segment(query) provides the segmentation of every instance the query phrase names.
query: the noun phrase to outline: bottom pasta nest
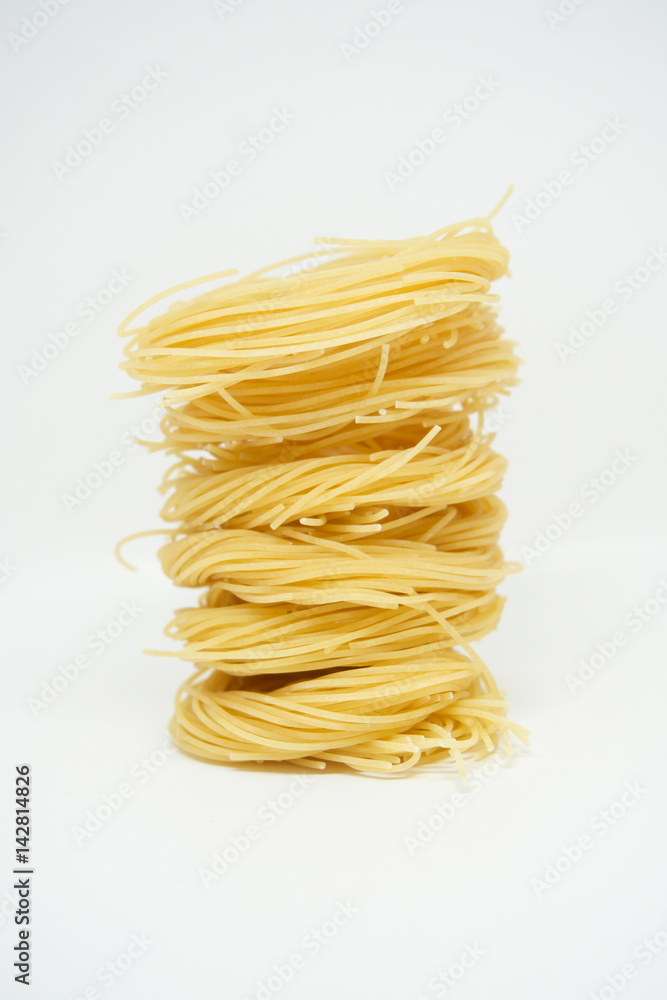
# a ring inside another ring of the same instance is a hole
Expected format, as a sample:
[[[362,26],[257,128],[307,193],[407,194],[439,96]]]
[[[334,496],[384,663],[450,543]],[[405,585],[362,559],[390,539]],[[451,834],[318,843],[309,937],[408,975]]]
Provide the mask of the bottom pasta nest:
[[[280,659],[244,659],[228,665],[241,671],[235,675],[216,668],[201,668],[181,686],[169,732],[181,748],[210,761],[290,761],[319,769],[332,761],[359,770],[380,773],[403,771],[420,764],[452,759],[465,775],[464,757],[479,758],[494,750],[502,737],[507,752],[511,752],[510,732],[526,743],[527,731],[506,718],[507,704],[485,665],[456,630],[430,604],[392,614],[394,631],[381,632],[380,641],[359,640],[362,648],[350,651],[350,632],[344,633],[347,658],[325,648],[320,662],[349,662],[361,658],[385,661],[366,666],[278,673]],[[413,634],[429,632],[429,621],[442,636],[434,644],[426,634],[420,648],[421,658],[410,661],[409,650],[389,641],[399,627]],[[217,639],[190,644],[181,655],[193,659],[217,656],[211,650]],[[170,632],[174,635],[206,635],[201,625],[188,628],[177,616]],[[298,636],[305,612],[297,611],[282,617],[298,619],[292,625],[292,636]],[[485,632],[500,612],[501,599],[493,599],[491,616],[485,619]],[[318,633],[310,632],[307,656],[312,659]],[[379,630],[377,613],[374,627],[357,628],[357,635]],[[193,608],[180,612],[186,621],[198,614]],[[464,627],[467,632],[475,632],[474,616]],[[455,642],[466,647],[467,654],[451,648]],[[272,666],[274,673],[248,673]],[[390,618],[385,611],[384,629],[391,629]],[[261,646],[250,649],[250,656],[257,656]],[[257,617],[237,614],[237,621]],[[377,656],[372,651],[385,644]],[[269,655],[277,651],[269,644]]]
[[[176,713],[170,725],[170,735],[180,747],[210,761],[289,761],[320,769],[328,762],[337,762],[362,771],[395,772],[449,758],[454,760],[465,775],[464,754],[479,758],[494,750],[501,735],[508,753],[510,730],[526,743],[526,730],[505,718],[506,702],[495,686],[488,691],[485,674],[465,657],[451,653],[447,665],[420,666],[414,674],[380,667],[350,669],[294,681],[289,677],[268,689],[254,676],[249,682],[214,670],[193,675],[180,689]]]

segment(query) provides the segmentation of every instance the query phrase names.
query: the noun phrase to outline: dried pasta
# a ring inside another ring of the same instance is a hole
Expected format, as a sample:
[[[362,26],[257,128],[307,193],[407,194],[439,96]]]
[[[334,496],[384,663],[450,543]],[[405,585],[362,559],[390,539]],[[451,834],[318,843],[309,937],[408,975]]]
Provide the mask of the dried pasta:
[[[135,310],[119,329],[128,338],[122,367],[142,384],[139,393],[162,392],[162,440],[147,447],[165,449],[175,460],[163,483],[167,541],[159,552],[164,571],[178,586],[201,589],[198,606],[179,609],[166,631],[184,647],[167,654],[193,662],[196,671],[179,689],[170,735],[182,749],[209,761],[292,761],[318,769],[333,761],[364,772],[387,774],[434,762],[484,756],[513,733],[525,742],[525,729],[508,720],[505,697],[471,644],[496,627],[504,604],[496,589],[510,570],[497,541],[507,512],[497,496],[505,467],[484,427],[484,415],[515,382],[517,359],[497,322],[492,282],[507,273],[508,255],[484,217],[442,228],[429,236],[402,240],[321,240],[317,255],[291,259],[239,279],[225,271],[169,290]],[[163,302],[163,312],[138,326],[142,311]]]

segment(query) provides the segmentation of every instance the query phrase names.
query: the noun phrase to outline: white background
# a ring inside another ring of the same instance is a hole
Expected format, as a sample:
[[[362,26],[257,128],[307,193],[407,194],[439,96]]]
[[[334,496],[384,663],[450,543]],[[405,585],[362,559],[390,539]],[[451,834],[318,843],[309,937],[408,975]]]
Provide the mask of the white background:
[[[660,579],[667,579],[664,476],[665,264],[630,296],[618,288],[666,239],[664,6],[657,1],[586,0],[556,22],[556,2],[410,0],[364,48],[348,49],[383,0],[240,0],[226,13],[205,0],[72,0],[35,31],[22,20],[41,10],[36,2],[8,0],[0,12],[5,173],[1,204],[3,472],[2,509],[3,704],[0,851],[0,979],[5,997],[234,1000],[280,995],[290,1000],[465,998],[653,1000],[664,995],[667,973],[665,870],[665,672]],[[319,774],[271,827],[257,813],[283,793],[289,802],[296,770],[213,767],[174,753],[144,782],[141,761],[162,747],[176,687],[190,668],[176,659],[145,657],[142,649],[170,647],[160,633],[175,607],[189,602],[159,572],[150,537],[128,548],[135,575],[115,563],[112,547],[122,535],[159,525],[156,487],[165,463],[128,444],[128,431],[152,412],[151,398],[110,402],[108,394],[135,388],[121,371],[116,325],[131,308],[173,283],[235,265],[242,271],[310,249],[314,235],[400,238],[491,210],[512,181],[516,189],[495,227],[512,252],[512,278],[501,282],[504,323],[525,361],[522,384],[505,405],[497,445],[512,461],[503,495],[511,511],[504,546],[527,570],[506,582],[507,608],[499,630],[478,646],[510,700],[512,717],[532,731],[532,745],[477,787],[437,768],[392,781],[339,772]],[[13,765],[27,761],[33,767],[33,984],[29,991],[12,982]],[[189,225],[178,210],[279,108],[295,118]],[[198,873],[252,823],[260,838],[207,889]],[[122,464],[88,499],[68,511],[62,498],[116,449]],[[405,182],[389,185],[386,175],[438,126],[447,138]],[[115,124],[100,146],[59,179],[53,166],[106,116]],[[101,828],[79,845],[73,831],[126,781],[134,792]],[[105,287],[115,269],[128,271],[132,280],[91,323],[78,312],[81,301]],[[565,361],[555,349],[610,297],[618,309]],[[136,620],[99,656],[86,643],[132,600],[142,609]],[[348,901],[358,911],[316,955],[303,940]],[[125,118],[111,110],[153,67],[167,77]],[[96,975],[125,952],[134,933],[153,942],[111,986]],[[33,703],[81,652],[91,664],[36,715]],[[494,79],[493,91],[457,129],[444,114],[473,95],[480,76]],[[38,372],[25,372],[53,335],[75,320],[81,331]],[[537,881],[584,834],[592,846],[548,889]],[[538,555],[529,554],[540,534],[575,501],[582,514]],[[299,952],[306,963],[283,988],[268,994],[259,987]],[[526,207],[567,168],[573,181],[523,223]],[[610,467],[618,448],[633,456],[630,466],[603,492],[590,481]],[[484,955],[450,988],[433,978],[453,969],[467,946]],[[613,652],[576,691],[567,684],[601,643]],[[602,134],[608,117],[619,122],[617,137],[591,161],[579,150]],[[642,790],[607,829],[599,813],[620,800],[628,781]],[[406,839],[429,825],[442,827],[411,854]],[[446,823],[432,817],[458,791],[463,797]],[[618,650],[608,642],[620,630],[627,641]]]

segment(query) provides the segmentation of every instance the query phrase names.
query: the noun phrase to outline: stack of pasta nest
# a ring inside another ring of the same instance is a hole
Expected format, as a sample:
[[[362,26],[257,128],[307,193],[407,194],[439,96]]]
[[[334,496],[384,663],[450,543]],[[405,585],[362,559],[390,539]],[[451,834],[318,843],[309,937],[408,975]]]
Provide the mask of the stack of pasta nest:
[[[198,605],[179,609],[166,632],[185,645],[171,654],[192,662],[196,671],[179,690],[170,735],[186,751],[212,761],[294,761],[315,769],[335,761],[366,772],[389,773],[440,760],[482,756],[526,731],[508,720],[506,700],[471,644],[497,626],[503,603],[496,589],[510,569],[497,543],[506,512],[497,495],[505,467],[484,429],[484,414],[514,382],[518,360],[497,322],[491,283],[507,272],[508,254],[483,217],[447,227],[425,237],[403,240],[322,240],[315,256],[291,259],[240,279],[220,281],[236,272],[222,272],[168,290],[132,312],[119,331],[128,337],[123,366],[149,392],[163,393],[162,447],[177,459],[163,483],[169,540],[159,551],[163,569],[179,587],[202,589]],[[140,327],[134,323],[143,310],[188,289],[187,293]]]

